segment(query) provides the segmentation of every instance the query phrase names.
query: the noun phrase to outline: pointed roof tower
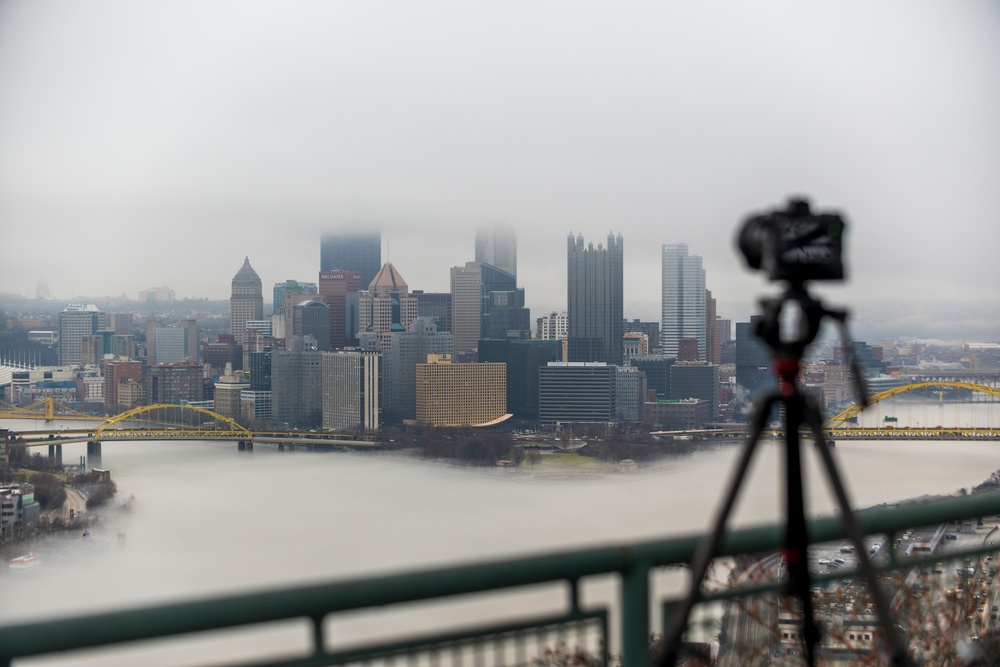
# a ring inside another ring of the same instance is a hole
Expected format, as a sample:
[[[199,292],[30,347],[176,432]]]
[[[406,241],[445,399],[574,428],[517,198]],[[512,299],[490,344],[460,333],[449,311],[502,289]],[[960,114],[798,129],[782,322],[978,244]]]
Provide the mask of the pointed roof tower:
[[[391,263],[385,263],[369,285],[369,291],[376,294],[388,294],[394,292],[404,296],[408,294],[408,286]]]

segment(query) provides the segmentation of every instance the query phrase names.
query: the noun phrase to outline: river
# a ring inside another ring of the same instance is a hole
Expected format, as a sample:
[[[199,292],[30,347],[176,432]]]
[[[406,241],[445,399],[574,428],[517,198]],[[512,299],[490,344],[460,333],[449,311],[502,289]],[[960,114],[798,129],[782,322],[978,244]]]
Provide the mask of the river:
[[[127,514],[111,510],[92,531],[94,539],[110,545],[96,554],[46,563],[24,576],[0,576],[0,622],[7,623],[299,583],[410,569],[707,530],[730,476],[738,445],[692,454],[634,474],[557,474],[525,470],[510,474],[466,469],[384,455],[287,451],[259,445],[253,453],[238,453],[234,443],[190,442],[104,443],[103,466],[111,470],[121,499],[134,494],[135,500]],[[843,442],[834,450],[853,502],[858,507],[932,494],[947,494],[976,485],[1000,467],[1000,444],[993,442]],[[765,441],[760,446],[731,525],[781,521],[781,445]],[[810,516],[829,513],[834,503],[811,447],[807,449],[807,511]],[[65,462],[84,454],[85,446],[65,446]],[[33,428],[20,421],[0,425],[14,429]]]

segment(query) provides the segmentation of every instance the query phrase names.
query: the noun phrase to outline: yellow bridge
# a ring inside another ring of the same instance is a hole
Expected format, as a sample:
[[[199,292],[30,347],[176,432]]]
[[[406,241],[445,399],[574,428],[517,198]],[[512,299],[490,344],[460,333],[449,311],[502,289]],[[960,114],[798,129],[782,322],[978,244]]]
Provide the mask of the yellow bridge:
[[[253,431],[229,418],[204,408],[187,405],[160,404],[136,408],[105,419],[77,412],[73,419],[85,419],[98,424],[77,429],[62,428],[42,430],[20,431],[13,435],[12,443],[24,447],[49,447],[49,457],[62,461],[62,445],[86,442],[88,465],[100,466],[101,442],[120,441],[160,441],[164,440],[235,441],[241,451],[252,451],[254,443],[274,443],[281,450],[299,445],[312,446],[331,446],[353,448],[369,448],[379,444],[375,434],[349,434],[324,431]],[[58,402],[47,400],[0,415],[4,418],[45,419],[65,419]]]
[[[252,448],[252,443],[311,444],[369,448],[377,444],[377,435],[300,431],[253,431],[229,418],[203,408],[187,405],[160,404],[135,408],[100,421],[102,417],[80,412],[49,397],[24,407],[17,407],[0,401],[0,419],[88,420],[99,424],[83,429],[40,430],[22,434],[22,442],[29,446],[78,442],[99,443],[103,441],[142,440],[226,440],[241,443],[241,448]],[[858,404],[851,405],[827,420],[823,428],[833,440],[845,439],[922,440],[933,439],[1000,440],[1000,389],[991,386],[957,381],[929,381],[909,384],[879,392],[870,397],[870,407],[893,401],[893,397],[916,392],[935,394],[940,404],[936,420],[928,419],[928,401],[923,404],[924,424],[898,426],[894,417],[886,417],[887,421],[878,426],[858,426],[857,419],[863,408]],[[965,390],[985,397],[981,404],[989,414],[988,426],[943,424],[944,390]],[[722,431],[699,431],[694,433],[706,435],[718,434]],[[912,411],[912,403],[905,410]]]
[[[881,424],[874,426],[858,426],[857,418],[864,408],[856,403],[837,413],[824,424],[824,429],[832,439],[900,440],[956,439],[967,440],[1000,440],[1000,390],[992,386],[956,381],[929,381],[913,383],[893,388],[872,395],[869,400],[869,409],[876,405],[893,402],[893,397],[915,393],[929,393],[938,399],[939,407],[936,411],[925,401],[920,408],[920,414],[913,415],[914,403],[907,403],[904,408],[908,415],[906,426],[898,426],[898,417],[887,415]],[[967,390],[973,395],[982,395],[987,399],[980,402],[989,423],[985,426],[969,424],[963,427],[957,417],[952,424],[945,425],[944,390]],[[890,404],[889,412],[895,413],[901,408]],[[922,415],[923,427],[919,424]]]

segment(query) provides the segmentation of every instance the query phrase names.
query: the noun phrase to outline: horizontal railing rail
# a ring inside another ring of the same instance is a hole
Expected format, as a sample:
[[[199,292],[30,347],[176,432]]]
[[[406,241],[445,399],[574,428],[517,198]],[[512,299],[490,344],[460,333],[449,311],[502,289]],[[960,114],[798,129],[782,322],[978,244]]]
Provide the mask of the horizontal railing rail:
[[[595,619],[602,624],[605,662],[607,658],[607,621],[604,610],[581,609],[579,588],[581,579],[601,575],[620,574],[621,622],[616,644],[621,648],[622,663],[628,667],[644,665],[648,658],[650,631],[650,574],[654,567],[688,565],[702,536],[689,535],[611,546],[599,546],[510,559],[260,591],[66,618],[10,624],[0,627],[0,665],[19,658],[303,618],[313,625],[312,653],[305,657],[267,663],[274,665],[323,665],[363,659],[364,655],[393,654],[474,639],[475,631],[439,636],[336,653],[327,650],[324,621],[332,614],[565,581],[569,588],[568,611],[561,615],[477,630],[482,636],[521,633],[531,627]],[[864,535],[894,536],[910,528],[938,525],[1000,514],[1000,492],[989,492],[857,512],[857,520]],[[728,530],[718,556],[770,553],[784,545],[784,525],[764,525]],[[831,515],[808,522],[810,545],[848,539],[840,518]],[[880,570],[919,566],[942,560],[941,554],[902,560],[892,557],[877,565]],[[947,553],[948,560],[998,551],[998,546],[985,546]],[[706,594],[705,600],[742,596],[751,591],[737,588]],[[850,576],[848,571],[828,578]]]

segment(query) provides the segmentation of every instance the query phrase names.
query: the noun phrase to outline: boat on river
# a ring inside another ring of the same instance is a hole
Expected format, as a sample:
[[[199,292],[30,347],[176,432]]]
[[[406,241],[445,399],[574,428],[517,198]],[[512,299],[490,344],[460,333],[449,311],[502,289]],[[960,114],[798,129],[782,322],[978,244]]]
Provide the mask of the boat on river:
[[[41,556],[29,552],[27,554],[13,558],[8,561],[10,570],[27,570],[35,568],[41,564]]]

